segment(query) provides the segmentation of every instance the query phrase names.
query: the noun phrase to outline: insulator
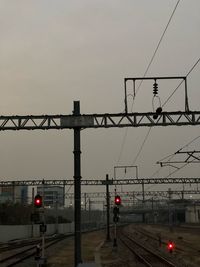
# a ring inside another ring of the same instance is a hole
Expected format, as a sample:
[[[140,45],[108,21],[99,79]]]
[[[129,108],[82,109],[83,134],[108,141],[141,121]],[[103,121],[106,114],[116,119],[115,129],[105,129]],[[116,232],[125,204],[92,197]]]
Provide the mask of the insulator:
[[[154,88],[156,89],[153,89],[153,94],[156,95],[158,94],[158,89]]]
[[[154,96],[158,94],[158,84],[155,82],[153,85],[153,92]]]

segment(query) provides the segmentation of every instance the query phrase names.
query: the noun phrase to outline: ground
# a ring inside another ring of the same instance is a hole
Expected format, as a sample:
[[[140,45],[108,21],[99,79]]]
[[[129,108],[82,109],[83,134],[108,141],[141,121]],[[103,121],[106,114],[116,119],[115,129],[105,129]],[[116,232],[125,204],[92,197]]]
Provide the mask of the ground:
[[[113,246],[113,241],[106,241],[106,230],[100,230],[100,231],[82,234],[82,259],[84,263],[87,262],[93,263],[96,262],[96,267],[140,267],[140,263],[136,262],[135,261],[134,257],[129,254],[125,248],[121,246],[119,242],[117,248]],[[181,262],[180,266],[183,267],[183,266],[196,267],[200,266],[200,237],[199,239],[200,230],[197,229],[193,230],[181,229],[183,230],[177,228],[171,229],[169,227],[165,227],[153,226],[145,225],[144,227],[152,232],[156,234],[161,233],[162,241],[166,241],[171,239],[175,242],[176,246],[187,251],[176,251],[172,255]],[[46,254],[48,261],[47,267],[74,267],[74,238],[70,236],[70,238],[62,241],[47,250]],[[20,264],[20,267],[31,267],[36,266],[34,260],[30,260],[28,263]],[[162,245],[162,250],[167,253],[166,245]],[[132,226],[129,226],[129,230],[131,231]],[[183,264],[183,259],[184,257],[185,264]]]

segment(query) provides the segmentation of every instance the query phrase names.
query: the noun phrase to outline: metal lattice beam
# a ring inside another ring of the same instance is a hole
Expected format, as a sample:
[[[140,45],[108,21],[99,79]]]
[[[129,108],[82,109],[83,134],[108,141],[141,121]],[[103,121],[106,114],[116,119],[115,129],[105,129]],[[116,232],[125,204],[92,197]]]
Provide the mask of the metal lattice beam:
[[[174,190],[166,191],[162,190],[164,191],[145,191],[144,194],[145,196],[154,197],[156,196],[161,197],[165,197],[165,198],[169,197],[169,194],[172,195],[182,196],[184,194],[185,196],[185,194],[189,195],[200,194],[200,190]],[[83,199],[85,197],[90,198],[106,198],[106,193],[104,192],[94,192],[92,193],[82,193],[81,195]],[[131,191],[129,192],[119,192],[120,196],[128,198],[132,198],[136,196],[136,197],[144,195],[142,191]],[[67,193],[65,197],[66,199],[70,199],[74,198],[74,194],[72,193]],[[115,196],[115,192],[111,192],[109,193],[110,197],[114,197]]]
[[[37,130],[60,129],[70,129],[78,127],[85,128],[95,128],[126,127],[138,127],[145,126],[149,127],[156,126],[172,126],[195,125],[200,125],[200,111],[194,111],[186,112],[179,111],[175,112],[163,112],[155,121],[153,118],[154,112],[142,113],[135,113],[101,114],[92,114],[76,116],[72,115],[40,115],[36,116],[32,115],[26,116],[0,116],[0,131],[9,130]]]
[[[153,178],[135,179],[132,178],[128,179],[123,179],[109,180],[108,183],[109,185],[122,185],[141,184],[196,184],[200,183],[200,178]],[[69,185],[74,185],[74,180],[42,180],[37,179],[33,180],[15,181],[0,181],[0,185],[1,187],[6,186],[38,186],[43,184],[44,182],[44,185],[66,185],[71,186]],[[91,185],[89,186],[98,185],[106,185],[107,183],[105,180],[81,180],[81,185],[86,186]]]

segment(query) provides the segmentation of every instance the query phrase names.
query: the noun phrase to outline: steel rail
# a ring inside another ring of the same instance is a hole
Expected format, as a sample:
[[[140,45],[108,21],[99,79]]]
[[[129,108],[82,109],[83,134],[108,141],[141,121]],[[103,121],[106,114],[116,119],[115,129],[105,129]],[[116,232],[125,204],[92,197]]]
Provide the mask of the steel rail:
[[[27,259],[36,255],[35,246],[35,245],[28,248],[27,248],[17,253],[15,253],[0,260],[0,263],[3,263],[8,262],[6,266],[7,267],[9,267],[14,266],[23,261]],[[60,241],[61,241],[66,238],[67,238],[72,235],[66,235],[68,236],[64,236],[55,238],[55,240],[47,241],[50,243],[45,246],[45,249],[55,244]],[[26,255],[21,257],[24,253],[28,253],[26,252],[31,252],[27,254]],[[11,260],[14,259],[13,261]],[[9,262],[10,261],[12,262]]]
[[[152,263],[145,257],[147,256],[142,256],[140,252],[137,251],[131,247],[131,244],[133,244],[140,248],[138,249],[143,249],[145,252],[150,254],[152,259],[152,256],[158,260],[160,262],[162,262],[163,266],[170,267],[177,267],[176,265],[162,256],[157,254],[157,253],[148,248],[142,244],[131,238],[127,234],[123,233],[124,234],[120,233],[121,234],[120,237],[121,242],[123,242],[129,250],[133,253],[143,262],[145,266],[152,267],[156,265],[150,264]],[[128,243],[127,241],[128,239]],[[155,262],[153,263],[155,264]]]

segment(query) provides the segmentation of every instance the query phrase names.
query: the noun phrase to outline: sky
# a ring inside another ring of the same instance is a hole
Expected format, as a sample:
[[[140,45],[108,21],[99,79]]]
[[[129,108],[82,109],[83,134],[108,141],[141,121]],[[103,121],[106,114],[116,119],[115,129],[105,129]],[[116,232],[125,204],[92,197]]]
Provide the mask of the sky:
[[[81,113],[118,113],[124,111],[124,77],[143,77],[144,74],[177,2],[173,0],[67,0],[15,0],[11,1],[0,0],[0,82],[1,86],[0,115],[8,115],[71,114],[73,109],[73,101],[80,101]],[[165,177],[175,169],[168,167],[160,168],[156,162],[168,155],[172,154],[199,135],[199,126],[187,126],[183,127],[156,127],[152,128],[141,152],[135,161],[136,157],[149,128],[111,129],[86,129],[81,132],[82,179],[105,179],[107,173],[112,179],[115,166],[138,165],[139,178],[149,178],[158,170],[156,177]],[[50,130],[48,131],[24,131],[12,132],[6,131],[0,133],[0,160],[1,180],[58,179],[73,179],[73,130]],[[181,0],[177,8],[146,76],[185,76],[199,58],[200,37],[199,33],[200,23],[200,2],[196,0]],[[133,112],[152,112],[153,81],[142,84],[134,101]],[[188,83],[189,105],[191,110],[200,110],[199,101],[200,63],[195,68],[188,77]],[[182,85],[164,108],[165,111],[184,110],[184,89]],[[179,81],[159,82],[159,96],[162,104],[176,87]],[[199,164],[190,164],[170,177],[199,177]],[[123,168],[117,171],[116,178],[135,177],[135,168],[130,168],[125,175]],[[199,139],[186,148],[199,149]],[[82,191],[103,191],[103,188],[87,188]],[[129,111],[131,108],[133,99],[130,95],[128,99]],[[159,188],[166,190],[173,185],[166,185]],[[137,190],[138,187],[129,186],[128,190]],[[126,186],[117,190],[127,190]],[[132,93],[130,87],[128,93]]]

